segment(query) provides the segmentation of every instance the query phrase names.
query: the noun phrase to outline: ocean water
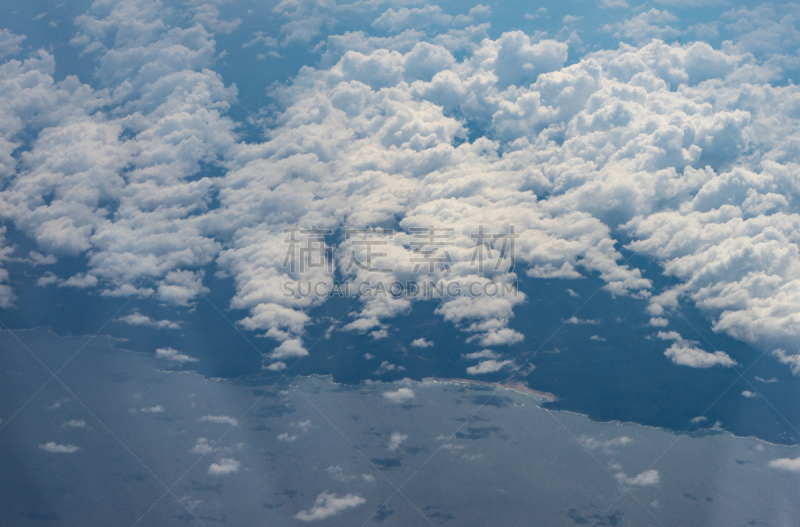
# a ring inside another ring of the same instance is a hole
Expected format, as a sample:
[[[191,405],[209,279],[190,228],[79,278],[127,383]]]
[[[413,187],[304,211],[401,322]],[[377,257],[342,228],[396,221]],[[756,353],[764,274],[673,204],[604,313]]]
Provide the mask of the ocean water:
[[[539,396],[474,384],[406,380],[343,385],[322,376],[251,380],[214,379],[180,370],[149,354],[125,351],[123,343],[107,337],[59,337],[44,329],[0,333],[0,503],[5,525],[181,525],[185,524],[296,525],[320,518],[327,525],[544,525],[790,525],[800,514],[797,474],[770,467],[772,459],[800,457],[800,449],[714,430],[685,434],[633,424],[593,421],[581,414],[544,408]]]

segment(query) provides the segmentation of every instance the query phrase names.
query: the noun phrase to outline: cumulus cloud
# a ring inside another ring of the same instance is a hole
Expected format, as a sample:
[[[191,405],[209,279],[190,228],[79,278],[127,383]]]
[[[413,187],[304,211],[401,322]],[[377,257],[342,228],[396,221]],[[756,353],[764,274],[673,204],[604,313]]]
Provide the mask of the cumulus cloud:
[[[492,350],[488,349],[483,349],[483,350],[462,355],[462,357],[469,360],[482,359],[497,359],[501,356]]]
[[[421,348],[426,348],[434,346],[434,342],[433,341],[429,341],[423,338],[419,338],[417,339],[416,339],[411,342],[411,346]]]
[[[17,54],[21,49],[20,45],[27,37],[24,35],[18,35],[7,29],[0,29],[0,59]]]
[[[588,450],[592,451],[599,449],[605,454],[610,455],[615,454],[617,448],[626,446],[633,442],[631,438],[624,436],[603,441],[587,436],[582,436],[577,440],[582,446]]]
[[[375,373],[379,375],[385,373],[397,371],[398,372],[406,370],[403,366],[399,366],[388,362],[389,361],[383,361]]]
[[[4,94],[41,132],[27,140],[26,123],[4,114],[0,139],[0,216],[33,241],[39,255],[81,257],[87,270],[71,277],[41,276],[38,283],[95,289],[105,296],[134,296],[189,309],[207,292],[205,269],[211,264],[234,280],[235,293],[229,306],[249,313],[239,324],[274,339],[277,345],[264,367],[279,369],[283,359],[306,356],[305,329],[322,297],[283,296],[283,285],[301,278],[284,267],[286,228],[300,224],[338,231],[383,223],[404,231],[433,224],[452,228],[452,274],[435,270],[430,278],[443,282],[456,279],[511,284],[517,277],[511,265],[472,268],[474,222],[497,234],[516,226],[516,260],[530,277],[570,280],[599,275],[608,294],[652,299],[648,313],[657,328],[681,302],[691,301],[711,319],[715,330],[763,347],[780,332],[794,347],[800,337],[800,284],[796,171],[798,86],[779,81],[800,39],[783,6],[731,9],[721,22],[735,37],[719,50],[704,42],[664,43],[684,34],[676,28],[679,0],[662,0],[661,5],[604,28],[628,43],[568,61],[567,43],[514,30],[490,37],[484,24],[467,26],[490,12],[483,8],[453,18],[435,6],[394,7],[374,16],[385,37],[358,31],[327,37],[319,64],[303,68],[290,82],[273,86],[265,141],[242,142],[228,113],[237,90],[209,68],[218,55],[212,31],[229,32],[238,22],[221,20],[217,7],[194,5],[192,22],[167,34],[155,19],[167,11],[158,1],[124,1],[77,17],[72,45],[96,65],[97,88],[70,76],[56,82],[55,57],[43,49],[0,65]],[[509,327],[516,307],[527,300],[522,296],[440,299],[436,313],[483,346],[518,344],[524,337]],[[255,35],[251,44],[270,47],[306,45],[334,23],[338,6],[332,2],[282,2],[273,9],[282,24],[279,38]],[[347,329],[383,336],[386,320],[408,312],[419,299],[364,299]],[[621,256],[616,232],[625,231],[626,250],[653,259],[676,284],[660,292]],[[386,247],[387,259],[398,262],[386,282],[411,276],[409,234],[399,234]],[[673,342],[670,358],[679,363],[732,365],[731,358]],[[351,240],[331,246],[333,267],[344,272]],[[5,269],[0,271],[0,307],[12,306],[13,295]],[[0,33],[0,51],[18,53],[22,36]],[[488,242],[495,259],[509,265],[499,237]],[[402,27],[415,15],[429,25],[417,31]],[[377,277],[360,268],[347,275],[354,279]],[[307,277],[327,281],[325,270],[314,269]],[[778,358],[794,369],[793,355]]]
[[[782,458],[773,460],[769,463],[770,467],[782,470],[793,472],[800,472],[800,458],[791,459],[789,458]]]
[[[223,415],[219,416],[208,415],[200,417],[199,422],[209,422],[219,424],[226,424],[232,426],[238,426],[238,420],[232,417],[227,416]]]
[[[326,491],[318,495],[312,507],[308,510],[302,510],[293,517],[302,521],[316,521],[323,520],[329,517],[337,514],[344,510],[366,503],[365,499],[359,495],[355,494],[349,494],[339,497]]]
[[[211,464],[208,469],[208,475],[226,475],[238,472],[241,466],[241,463],[235,459],[231,458],[221,458],[216,462]]]
[[[297,435],[290,435],[289,433],[285,432],[278,435],[277,439],[280,441],[286,442],[290,443],[295,441],[299,438],[298,437]]]
[[[177,362],[185,363],[188,362],[198,362],[198,359],[182,353],[179,351],[172,348],[158,348],[156,351],[156,357]]]
[[[582,324],[597,325],[601,323],[598,320],[590,319],[581,319],[576,316],[573,316],[563,321],[564,323],[569,324],[580,325]]]
[[[117,321],[131,325],[155,327],[162,329],[180,329],[181,325],[180,322],[168,320],[156,320],[149,317],[138,312],[135,312],[116,319]]]
[[[64,422],[62,425],[63,428],[85,428],[87,423],[83,420],[81,420],[71,419],[71,420]]]
[[[408,402],[413,399],[415,395],[412,389],[406,387],[402,387],[397,390],[384,392],[383,395],[388,400],[393,403],[404,403]]]
[[[66,445],[58,444],[54,442],[49,442],[44,444],[40,444],[39,447],[43,451],[51,453],[56,453],[71,454],[77,452],[81,448],[73,445]]]
[[[476,375],[496,372],[507,366],[513,365],[513,360],[507,360],[500,361],[491,359],[481,361],[478,365],[467,367],[466,372],[470,375]]]
[[[624,472],[620,472],[614,475],[620,483],[629,486],[652,486],[658,484],[660,480],[658,471],[650,469],[633,477],[628,477]]]
[[[408,436],[397,432],[391,434],[390,440],[387,447],[390,451],[395,451],[399,448],[400,444],[408,438]]]
[[[724,367],[731,367],[737,365],[737,362],[721,351],[717,351],[710,353],[698,347],[698,342],[683,339],[679,333],[673,331],[669,332],[658,332],[657,337],[663,340],[671,340],[674,342],[664,353],[673,363],[694,368],[707,368],[718,365]]]

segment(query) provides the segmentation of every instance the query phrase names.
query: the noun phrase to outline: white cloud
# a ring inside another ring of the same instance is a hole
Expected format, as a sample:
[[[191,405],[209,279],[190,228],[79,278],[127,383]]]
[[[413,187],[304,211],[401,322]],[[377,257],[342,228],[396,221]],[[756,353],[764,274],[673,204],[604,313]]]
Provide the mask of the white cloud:
[[[278,435],[277,439],[280,441],[286,442],[290,443],[295,441],[299,438],[298,437],[297,435],[290,435],[289,433],[285,432]]]
[[[347,494],[341,497],[327,492],[322,492],[316,499],[312,507],[307,511],[303,510],[297,513],[294,517],[299,520],[304,521],[315,521],[322,520],[337,514],[342,511],[366,503],[365,499],[359,495],[353,494]]]
[[[64,279],[46,273],[37,283],[95,288],[104,296],[134,296],[190,309],[207,290],[203,268],[212,263],[233,279],[236,291],[230,307],[249,311],[241,325],[277,340],[273,361],[305,355],[304,329],[312,321],[307,313],[323,299],[282,297],[284,280],[298,278],[282,269],[285,227],[300,224],[340,229],[400,220],[401,228],[433,224],[454,226],[453,277],[514,282],[516,275],[470,270],[470,223],[483,223],[495,233],[513,224],[519,232],[516,255],[531,277],[571,280],[597,274],[610,294],[654,299],[649,314],[657,325],[680,302],[692,302],[713,320],[715,330],[761,347],[783,331],[792,351],[800,341],[800,284],[796,170],[798,86],[777,81],[789,67],[799,38],[782,5],[734,9],[721,18],[734,41],[718,50],[703,42],[670,45],[658,40],[679,37],[675,14],[653,8],[606,28],[628,43],[567,62],[568,44],[516,31],[489,38],[486,25],[461,26],[489,13],[485,8],[451,19],[435,6],[393,7],[378,25],[398,32],[414,12],[432,26],[381,38],[357,30],[325,40],[321,60],[272,90],[268,141],[242,142],[228,113],[237,91],[209,68],[218,56],[212,31],[230,31],[238,22],[220,20],[217,8],[198,6],[191,26],[166,33],[156,21],[166,8],[156,3],[127,1],[77,17],[73,46],[96,63],[97,84],[114,90],[97,89],[70,76],[56,82],[54,56],[42,50],[0,65],[4,93],[15,107],[24,108],[40,132],[24,148],[26,124],[13,117],[2,117],[0,140],[0,215],[33,241],[44,258],[68,255],[84,260],[87,272]],[[520,342],[523,336],[509,327],[520,298],[468,298],[440,301],[436,313],[485,346]],[[283,21],[279,39],[255,35],[251,45],[305,45],[334,25],[338,5],[318,2],[281,2],[273,13]],[[348,330],[383,333],[385,319],[409,312],[415,300],[365,300]],[[614,236],[619,229],[627,232],[628,251],[653,259],[677,285],[652,296],[652,284],[623,260]],[[699,365],[710,360],[698,348],[674,345],[671,359]],[[14,300],[6,271],[0,268],[0,307]],[[16,54],[23,38],[3,31],[0,49]],[[408,258],[407,237],[399,236],[387,250],[400,260]],[[409,276],[407,262],[397,267],[390,279]],[[486,136],[468,142],[475,122]],[[712,363],[730,365],[727,355],[713,354]],[[337,267],[348,247],[334,247]],[[661,0],[662,4],[680,8],[683,0]],[[778,358],[794,369],[794,354]],[[690,36],[718,29],[694,27]],[[107,201],[120,204],[113,214],[104,206]],[[204,166],[223,174],[207,178]],[[49,155],[56,146],[70,156]]]
[[[208,469],[208,475],[226,475],[238,472],[241,466],[241,463],[235,459],[231,458],[220,458],[217,462],[210,465]]]
[[[49,443],[39,445],[39,448],[44,451],[51,453],[60,453],[71,454],[81,449],[80,447],[72,445],[64,445],[58,444],[54,442],[47,442]]]
[[[284,362],[280,361],[279,361],[266,365],[262,365],[262,369],[263,368],[270,371],[276,371],[276,372],[284,370],[288,367],[287,366]]]
[[[788,471],[793,472],[800,472],[800,458],[791,459],[789,458],[782,458],[773,460],[769,463],[770,467]]]
[[[216,451],[216,450],[207,438],[201,437],[197,441],[190,451],[193,453],[204,455]]]
[[[165,320],[155,320],[138,312],[134,312],[122,317],[116,318],[117,321],[132,325],[140,325],[154,327],[164,329],[180,329],[181,323],[177,321]]]
[[[612,455],[616,453],[616,448],[628,446],[634,440],[626,436],[603,441],[598,440],[592,437],[584,436],[579,437],[578,441],[582,446],[588,450],[592,451],[599,449],[607,455]]]
[[[238,426],[238,420],[232,417],[222,415],[218,416],[207,415],[202,417],[198,420],[201,422],[210,422],[220,424],[226,424],[232,426]]]
[[[182,353],[172,348],[158,348],[156,351],[156,358],[160,358],[177,362],[185,363],[188,362],[198,362],[198,359]]]
[[[612,33],[615,38],[632,40],[639,45],[643,45],[655,38],[666,40],[680,35],[681,31],[670,26],[669,23],[673,23],[678,22],[678,18],[666,10],[662,11],[652,7],[649,11],[645,11],[630,19],[612,24],[607,25],[603,27],[604,30]]]
[[[789,354],[784,350],[780,348],[773,350],[772,355],[778,359],[780,363],[786,364],[791,368],[792,374],[796,376],[800,376],[800,354]]]
[[[375,373],[379,375],[382,374],[395,371],[399,372],[400,371],[404,371],[405,369],[404,367],[389,363],[388,361],[383,361]]]
[[[165,411],[164,407],[161,405],[155,405],[157,406],[147,407],[142,407],[140,411],[143,413],[149,414],[164,413]]]
[[[580,324],[597,325],[601,323],[598,320],[590,319],[581,319],[576,316],[573,316],[568,319],[562,321],[567,324],[582,325]]]
[[[397,390],[384,392],[383,396],[391,402],[396,403],[405,403],[409,401],[415,397],[414,393],[412,389],[406,387],[402,387]]]
[[[62,424],[62,428],[85,428],[87,423],[83,420],[70,419],[72,420],[67,421]]]
[[[400,444],[408,438],[408,436],[397,432],[391,434],[390,440],[387,447],[390,451],[395,451],[399,448]]]
[[[488,349],[483,349],[483,350],[462,355],[462,357],[469,360],[482,359],[497,359],[501,357],[501,356],[492,350]]]
[[[672,331],[670,332],[658,332],[657,337],[663,340],[674,340],[673,344],[665,351],[664,355],[671,359],[673,363],[694,368],[707,368],[715,366],[730,367],[737,365],[737,362],[721,351],[717,351],[710,353],[699,348],[697,342],[683,339],[677,332]]]
[[[660,479],[658,471],[652,469],[641,473],[633,477],[627,477],[624,472],[620,472],[614,475],[622,484],[630,486],[650,486],[658,484]]]
[[[24,35],[17,35],[7,29],[0,29],[0,59],[4,59],[9,56],[17,54],[21,49],[20,45],[27,37]]]
[[[434,346],[434,342],[433,341],[429,341],[423,338],[420,338],[416,339],[411,342],[411,346],[416,347],[422,348],[426,348]]]
[[[750,390],[744,390],[742,393],[743,396],[747,398],[756,398],[760,396],[757,393],[749,391]]]
[[[505,367],[513,365],[513,361],[509,360],[499,361],[493,359],[480,361],[479,365],[467,367],[466,372],[470,375],[476,375],[496,372]]]

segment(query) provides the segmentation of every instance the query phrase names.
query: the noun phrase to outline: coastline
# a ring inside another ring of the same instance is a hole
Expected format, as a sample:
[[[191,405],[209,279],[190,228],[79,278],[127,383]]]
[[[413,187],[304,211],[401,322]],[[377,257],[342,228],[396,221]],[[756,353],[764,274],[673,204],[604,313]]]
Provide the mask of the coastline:
[[[556,395],[549,392],[540,391],[529,388],[523,382],[507,382],[503,383],[483,381],[470,379],[454,378],[426,377],[420,380],[423,382],[430,382],[446,384],[453,384],[474,385],[491,387],[509,390],[529,395],[534,395],[542,398],[552,403],[558,399]]]

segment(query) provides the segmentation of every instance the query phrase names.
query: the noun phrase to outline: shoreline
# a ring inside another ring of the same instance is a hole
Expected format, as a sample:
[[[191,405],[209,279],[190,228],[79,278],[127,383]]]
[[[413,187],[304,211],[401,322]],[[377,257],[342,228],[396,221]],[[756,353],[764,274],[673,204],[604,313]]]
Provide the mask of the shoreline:
[[[534,395],[542,398],[549,402],[554,402],[558,399],[556,395],[551,393],[532,389],[528,387],[523,383],[518,381],[501,383],[459,378],[425,377],[420,381],[428,382],[470,385],[486,386],[509,390],[529,395]]]

